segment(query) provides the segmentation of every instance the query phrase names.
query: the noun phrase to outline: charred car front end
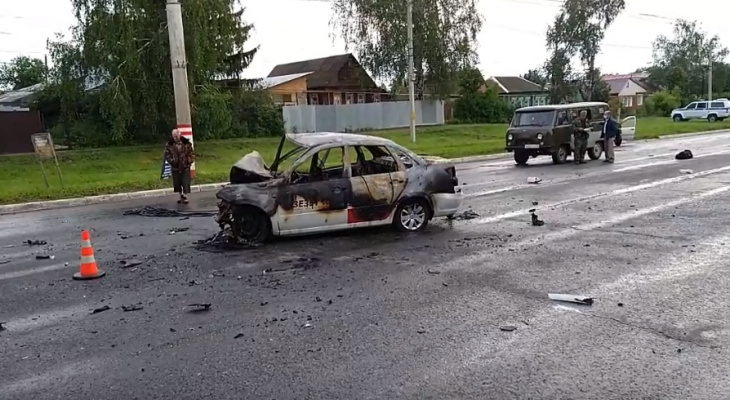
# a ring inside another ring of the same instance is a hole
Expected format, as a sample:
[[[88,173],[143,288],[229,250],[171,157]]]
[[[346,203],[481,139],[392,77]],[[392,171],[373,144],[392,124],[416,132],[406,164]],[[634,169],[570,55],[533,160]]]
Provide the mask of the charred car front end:
[[[253,152],[243,157],[231,170],[231,184],[221,189],[217,194],[219,202],[218,224],[239,240],[263,242],[272,235],[285,236],[390,224],[403,231],[421,231],[433,217],[453,216],[463,203],[454,165],[427,162],[407,149],[387,139],[363,135],[332,133],[286,134],[279,146],[276,157],[271,166],[266,166],[260,154]],[[293,145],[291,150],[284,151],[285,144]]]

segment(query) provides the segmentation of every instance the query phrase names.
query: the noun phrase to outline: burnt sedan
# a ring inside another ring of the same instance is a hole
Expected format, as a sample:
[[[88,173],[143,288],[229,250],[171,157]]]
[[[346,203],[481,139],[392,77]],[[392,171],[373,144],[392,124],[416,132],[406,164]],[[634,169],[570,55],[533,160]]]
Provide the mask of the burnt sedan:
[[[274,162],[267,167],[260,154],[255,151],[244,156],[231,170],[231,184],[222,188],[216,195],[219,200],[219,211],[216,219],[222,230],[230,232],[237,240],[262,243],[272,236],[289,236],[391,224],[398,230],[412,232],[424,230],[432,218],[453,216],[462,204],[463,199],[453,165],[428,162],[404,147],[384,138],[354,134],[328,133],[286,134],[280,142]]]

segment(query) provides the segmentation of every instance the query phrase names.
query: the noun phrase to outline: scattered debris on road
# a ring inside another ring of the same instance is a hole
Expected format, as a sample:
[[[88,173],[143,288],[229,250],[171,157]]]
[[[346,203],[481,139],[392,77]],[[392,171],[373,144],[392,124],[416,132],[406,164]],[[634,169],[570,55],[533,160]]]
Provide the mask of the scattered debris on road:
[[[225,273],[219,270],[215,270],[211,272],[211,274],[207,277],[211,278],[218,277],[225,277]]]
[[[425,334],[427,331],[425,329],[421,329],[416,331],[418,332],[416,333],[421,334]]]
[[[7,324],[4,322],[0,322],[0,332],[2,332],[6,330],[8,329],[3,325]]]
[[[36,255],[36,259],[38,260],[42,260],[55,259],[55,256],[53,255]]]
[[[528,177],[527,180],[528,183],[531,184],[537,184],[541,182],[542,180],[541,178],[537,177]]]
[[[9,259],[5,260],[0,261],[0,265],[2,265],[10,263],[12,261]]]
[[[123,304],[122,308],[124,312],[129,312],[138,311],[143,309],[143,306],[141,305],[136,305],[124,306]]]
[[[441,274],[441,272],[436,270],[428,269],[428,271],[427,272],[432,275],[437,275]]]
[[[310,323],[310,322],[306,322],[301,326],[304,328],[310,328],[314,326]]]
[[[617,304],[618,307],[623,307],[624,305],[625,304],[620,302],[618,303]]]
[[[207,239],[200,240],[195,243],[195,249],[202,251],[208,251],[212,252],[241,250],[259,247],[261,245],[243,241],[237,239],[228,231],[221,231]]]
[[[680,171],[678,172],[685,174],[693,174],[694,172],[693,170],[689,169],[680,169]]]
[[[122,264],[122,268],[126,269],[130,268],[143,264],[143,261],[136,259],[131,259],[127,260],[121,260],[120,263]]]
[[[548,294],[549,298],[556,301],[576,303],[586,305],[593,305],[594,299],[590,297],[573,295],[565,294]]]
[[[25,243],[30,246],[34,246],[47,245],[47,241],[41,240],[29,240],[31,239],[27,240],[26,239]]]
[[[542,226],[545,224],[544,221],[540,220],[535,212],[536,212],[536,209],[533,209],[529,210],[531,217],[531,222],[532,226]]]
[[[693,154],[690,150],[686,149],[682,151],[675,155],[675,159],[680,160],[686,160],[691,159],[693,158]]]
[[[235,335],[234,338],[234,339],[238,339],[245,336],[244,335],[243,333],[239,333]]]
[[[469,220],[477,218],[481,216],[475,212],[471,210],[467,210],[463,212],[455,214],[452,216],[448,217],[448,219],[461,221],[462,220]]]
[[[150,217],[208,217],[215,216],[217,213],[213,211],[181,211],[157,207],[145,206],[146,207],[127,210],[123,212],[123,215],[136,215]]]
[[[93,310],[92,309],[92,314],[97,314],[106,311],[110,310],[110,307],[108,306],[105,306],[97,308]]]
[[[189,311],[191,312],[202,312],[209,311],[211,307],[212,303],[192,303],[194,304],[189,304],[188,307],[192,307],[194,309]]]
[[[176,234],[177,233],[188,231],[191,228],[186,227],[180,228],[181,227],[177,227],[170,230],[169,234],[172,235]]]
[[[517,327],[515,326],[504,326],[500,327],[500,330],[506,332],[511,332],[517,330]]]

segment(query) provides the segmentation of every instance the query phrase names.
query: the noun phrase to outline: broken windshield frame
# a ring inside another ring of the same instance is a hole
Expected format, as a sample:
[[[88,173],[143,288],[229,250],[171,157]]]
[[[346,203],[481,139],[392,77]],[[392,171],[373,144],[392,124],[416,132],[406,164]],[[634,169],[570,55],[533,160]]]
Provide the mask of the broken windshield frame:
[[[511,122],[510,127],[552,127],[554,122],[555,112],[554,110],[548,110],[544,111],[536,111],[516,112],[513,117]]]

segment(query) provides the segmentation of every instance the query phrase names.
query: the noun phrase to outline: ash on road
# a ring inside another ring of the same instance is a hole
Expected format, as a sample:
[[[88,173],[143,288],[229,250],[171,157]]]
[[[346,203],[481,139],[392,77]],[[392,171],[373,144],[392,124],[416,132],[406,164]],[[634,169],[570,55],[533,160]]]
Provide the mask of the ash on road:
[[[730,392],[728,297],[730,242],[730,172],[728,134],[628,144],[616,150],[616,163],[554,166],[538,158],[522,169],[507,160],[459,165],[458,175],[468,198],[465,208],[470,218],[437,221],[423,234],[401,235],[382,229],[282,240],[263,247],[213,253],[196,250],[194,243],[215,235],[218,226],[208,217],[123,215],[123,211],[146,206],[173,207],[175,199],[160,199],[3,216],[0,221],[0,399],[528,399],[727,399]],[[78,270],[80,231],[89,229],[97,258],[107,277],[79,283],[70,278]],[[592,306],[551,301],[548,292],[593,297]],[[212,194],[199,194],[184,211],[210,211],[216,206]],[[685,148],[694,151],[693,160],[675,160],[674,155]],[[545,223],[534,227],[530,209]],[[528,176],[542,178],[540,185],[527,184]],[[47,244],[29,246],[26,240],[41,240]]]

